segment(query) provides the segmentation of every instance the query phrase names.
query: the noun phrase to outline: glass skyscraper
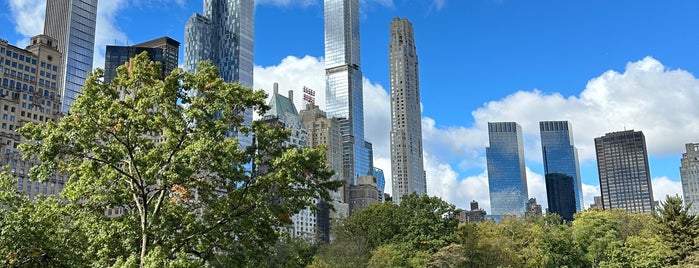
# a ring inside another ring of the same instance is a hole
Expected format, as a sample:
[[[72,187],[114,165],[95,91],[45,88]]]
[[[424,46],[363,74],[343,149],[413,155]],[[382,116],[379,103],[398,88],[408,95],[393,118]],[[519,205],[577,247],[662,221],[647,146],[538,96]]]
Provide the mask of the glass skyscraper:
[[[382,203],[384,201],[385,183],[385,177],[384,172],[381,168],[373,167],[373,176],[376,177],[377,181],[377,187],[380,193],[381,194],[379,198]]]
[[[104,81],[110,83],[117,75],[116,69],[120,66],[124,64],[137,55],[143,52],[147,53],[149,58],[153,61],[161,63],[161,74],[163,78],[169,75],[178,65],[178,60],[179,42],[169,37],[163,37],[131,46],[112,46],[108,45],[106,48]]]
[[[645,137],[641,131],[628,130],[610,133],[595,139],[595,143],[603,209],[620,209],[630,212],[652,213],[654,204],[650,171],[648,161]]]
[[[194,14],[185,24],[184,66],[185,70],[191,72],[195,71],[199,62],[207,60],[211,61],[213,65],[217,67],[224,81],[229,82],[238,82],[244,87],[253,87],[254,49],[254,0],[204,0],[204,14]],[[241,146],[246,147],[252,144],[252,137],[239,134],[238,136]],[[249,125],[252,121],[252,108],[244,112],[244,125]]]
[[[542,152],[547,189],[547,198],[549,206],[549,210],[560,215],[565,219],[572,220],[572,215],[577,211],[583,210],[583,202],[582,187],[579,168],[577,150],[574,145],[572,129],[572,125],[566,121],[544,121],[539,123],[540,128]],[[571,196],[565,188],[569,183],[563,181],[559,182],[555,180],[568,180],[572,180],[570,185],[574,194]],[[571,209],[566,206],[573,203],[572,214],[570,213]]]
[[[391,159],[393,198],[395,203],[400,203],[402,196],[414,192],[420,195],[426,193],[426,181],[423,160],[420,96],[419,82],[418,59],[415,47],[413,25],[406,19],[394,18],[390,25],[389,59],[391,98]]]
[[[684,201],[687,204],[691,202],[694,203],[690,209],[690,213],[694,215],[699,215],[699,143],[689,143],[685,145],[686,147],[686,151],[682,156],[680,170]]]
[[[494,123],[488,122],[489,140],[489,147],[486,147],[487,168],[488,174],[490,200],[491,210],[491,215],[498,216],[510,215],[523,216],[525,209],[525,204],[528,199],[528,192],[525,167],[523,145],[522,130],[519,124],[512,122],[496,122]]]
[[[343,176],[351,186],[355,184],[357,177],[372,174],[371,144],[364,141],[363,89],[362,84],[362,75],[360,67],[359,11],[359,0],[324,0],[325,37],[326,100],[326,108],[328,117],[339,119],[343,143]]]
[[[61,94],[61,112],[66,114],[81,91],[88,74],[92,71],[95,40],[95,33],[97,6],[98,0],[46,0],[46,12],[44,28],[44,34],[54,38],[58,41],[58,49],[63,55],[62,71],[60,70],[61,78],[58,86],[62,89]]]

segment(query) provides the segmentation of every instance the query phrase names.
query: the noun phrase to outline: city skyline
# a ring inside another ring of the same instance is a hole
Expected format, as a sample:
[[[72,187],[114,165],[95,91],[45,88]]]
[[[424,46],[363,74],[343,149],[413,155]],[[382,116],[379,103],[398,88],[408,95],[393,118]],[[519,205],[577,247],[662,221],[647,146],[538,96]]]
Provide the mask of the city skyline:
[[[576,126],[575,139],[578,146],[586,207],[598,193],[593,138],[608,132],[632,128],[644,131],[647,141],[655,194],[682,193],[679,178],[679,161],[685,143],[697,142],[696,116],[699,112],[691,103],[698,101],[697,80],[692,73],[699,73],[698,50],[699,38],[691,34],[691,26],[699,20],[688,11],[696,9],[697,3],[682,0],[671,5],[655,3],[604,3],[600,6],[556,3],[552,1],[528,4],[509,1],[445,1],[441,7],[430,2],[369,1],[362,4],[362,67],[365,80],[366,137],[374,144],[375,165],[390,173],[387,127],[390,121],[388,94],[388,24],[392,17],[407,17],[415,24],[420,58],[425,162],[428,175],[428,192],[465,208],[473,198],[489,211],[487,197],[476,191],[486,184],[484,150],[487,140],[487,121],[514,121],[522,124],[531,196],[544,203],[543,169],[537,122],[544,120],[567,120]],[[323,32],[322,1],[295,1],[285,6],[276,6],[273,1],[259,1],[256,8],[255,73],[255,88],[270,88],[272,81],[279,81],[285,88],[298,90],[305,84],[319,92],[324,91]],[[138,2],[120,1],[100,3],[95,66],[99,66],[100,54],[106,44],[127,44],[166,35],[182,41],[184,23],[191,14],[202,9],[199,1]],[[32,22],[42,15],[31,12],[42,9],[13,1],[2,1],[9,8],[0,17],[15,29],[1,32],[0,37],[23,47],[31,34]],[[442,36],[439,26],[460,25],[453,34]],[[280,21],[303,31],[290,31],[278,27]],[[147,16],[161,9],[170,16]],[[667,140],[667,130],[678,134]],[[316,100],[322,106],[324,96],[319,95]],[[650,20],[642,14],[657,14]],[[594,23],[582,18],[597,17]]]

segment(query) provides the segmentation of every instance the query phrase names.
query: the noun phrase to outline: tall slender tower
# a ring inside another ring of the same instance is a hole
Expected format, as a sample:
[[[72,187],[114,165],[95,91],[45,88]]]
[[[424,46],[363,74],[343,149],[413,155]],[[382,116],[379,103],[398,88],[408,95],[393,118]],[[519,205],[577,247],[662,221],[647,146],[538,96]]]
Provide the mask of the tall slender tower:
[[[523,216],[525,209],[525,203],[528,199],[528,190],[527,186],[523,147],[522,129],[519,124],[512,122],[499,122],[493,123],[489,122],[488,125],[490,146],[486,148],[487,166],[491,207],[491,215],[498,216],[510,215]]]
[[[244,87],[253,87],[254,49],[254,0],[204,0],[204,14],[194,14],[185,24],[184,69],[191,72],[195,71],[199,62],[207,60],[211,61],[213,65],[217,67],[224,81],[229,82],[238,82]],[[241,146],[246,147],[252,144],[252,137],[240,134],[238,136]],[[244,125],[249,125],[252,121],[252,108],[244,112]]]
[[[650,171],[648,161],[645,137],[641,131],[624,131],[609,133],[601,137],[595,138],[595,143],[603,209],[621,209],[630,212],[652,213],[654,204]]]
[[[426,183],[424,173],[422,139],[420,99],[418,61],[414,39],[413,25],[405,18],[394,18],[390,25],[389,61],[390,69],[391,116],[392,120],[391,133],[391,161],[393,198],[394,202],[400,203],[402,196],[414,192],[421,194],[426,194]]]
[[[694,203],[690,209],[690,213],[694,215],[699,215],[699,143],[689,143],[684,146],[686,146],[686,151],[682,156],[680,170],[681,179],[683,191],[684,201],[686,203]]]
[[[359,11],[359,0],[324,0],[325,34],[326,101],[326,108],[328,117],[339,119],[343,144],[343,176],[350,185],[356,184],[357,177],[371,174],[373,170],[371,158],[371,144],[364,141],[363,89],[362,84],[362,75],[360,67]]]
[[[98,0],[46,0],[46,12],[44,28],[44,34],[54,38],[58,41],[58,49],[64,56],[58,87],[61,88],[61,112],[68,113],[72,104],[81,92],[88,73],[92,71],[95,40],[96,17]]]
[[[547,191],[547,199],[549,207],[549,211],[559,214],[565,220],[572,221],[574,212],[583,210],[581,182],[577,151],[574,145],[573,140],[572,125],[567,121],[544,121],[539,123],[540,127],[541,142]]]

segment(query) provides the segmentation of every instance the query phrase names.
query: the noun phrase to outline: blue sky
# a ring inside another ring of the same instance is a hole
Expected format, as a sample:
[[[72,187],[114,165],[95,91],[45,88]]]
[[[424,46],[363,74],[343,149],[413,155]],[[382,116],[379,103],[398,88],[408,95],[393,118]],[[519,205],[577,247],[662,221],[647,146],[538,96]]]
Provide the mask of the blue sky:
[[[648,145],[655,197],[681,192],[678,167],[685,142],[699,142],[699,83],[695,75],[699,70],[698,1],[649,1],[469,0],[361,0],[361,36],[362,70],[365,77],[365,115],[366,135],[375,145],[375,165],[390,173],[389,141],[388,56],[389,22],[394,17],[406,17],[414,23],[419,61],[425,155],[429,192],[465,208],[474,199],[489,209],[484,148],[487,144],[487,121],[515,121],[523,125],[530,195],[546,207],[538,129],[539,120],[570,120],[573,126],[576,145],[580,152],[582,174],[587,204],[599,193],[593,138],[608,132],[631,129],[644,131]],[[324,87],[323,56],[323,9],[321,0],[257,0],[255,22],[255,87],[270,90],[274,81],[279,82],[282,91],[308,86],[316,89],[321,107]],[[99,5],[96,67],[103,65],[103,47],[108,44],[133,44],[166,35],[183,42],[184,24],[191,15],[203,10],[200,0],[104,0]],[[2,0],[0,37],[22,46],[29,36],[42,32],[44,0]],[[297,96],[297,107],[303,107]]]

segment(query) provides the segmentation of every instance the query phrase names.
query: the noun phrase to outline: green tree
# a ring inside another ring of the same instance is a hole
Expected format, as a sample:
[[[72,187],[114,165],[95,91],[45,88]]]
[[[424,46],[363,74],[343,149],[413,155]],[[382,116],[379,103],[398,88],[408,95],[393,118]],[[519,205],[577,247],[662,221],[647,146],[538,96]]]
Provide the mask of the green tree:
[[[81,249],[80,245],[85,242],[86,236],[72,235],[71,228],[63,224],[69,219],[69,214],[60,209],[61,203],[57,198],[39,196],[36,200],[27,200],[15,187],[17,180],[6,172],[1,172],[0,177],[0,267],[84,267],[84,262],[78,253]]]
[[[695,215],[690,215],[689,210],[691,204],[683,204],[683,199],[679,196],[667,196],[665,201],[661,201],[661,206],[654,218],[658,224],[658,232],[662,240],[666,243],[670,250],[669,265],[677,265],[681,263],[688,257],[699,250],[699,218]]]
[[[103,71],[97,70],[86,79],[82,95],[75,101],[69,113],[56,123],[50,122],[44,125],[28,124],[19,130],[29,141],[20,147],[28,157],[37,157],[42,163],[32,168],[31,177],[45,181],[57,170],[72,175],[61,194],[72,214],[68,224],[90,238],[84,254],[93,266],[239,266],[264,260],[277,239],[274,227],[287,222],[291,216],[310,203],[313,198],[329,199],[328,191],[340,185],[331,180],[322,149],[281,147],[289,132],[279,127],[256,121],[249,126],[243,125],[242,112],[251,108],[263,114],[267,109],[264,93],[223,81],[214,67],[207,63],[199,64],[197,73],[185,73],[179,68],[163,79],[160,75],[160,64],[151,62],[144,52],[128,64],[117,69],[118,76],[110,83],[102,83]],[[256,143],[248,148],[242,148],[232,130],[255,136]],[[111,219],[104,216],[105,208],[126,208],[125,215]]]

